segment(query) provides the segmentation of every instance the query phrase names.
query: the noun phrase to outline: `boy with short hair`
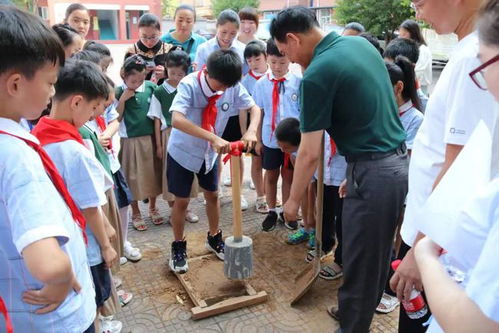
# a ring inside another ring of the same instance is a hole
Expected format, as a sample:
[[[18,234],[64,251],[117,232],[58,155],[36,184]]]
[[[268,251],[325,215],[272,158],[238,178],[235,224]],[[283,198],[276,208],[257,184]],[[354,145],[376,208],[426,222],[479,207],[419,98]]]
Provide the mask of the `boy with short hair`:
[[[223,132],[230,116],[228,110],[240,110],[240,112],[251,112],[251,121],[247,131],[242,138],[247,149],[251,150],[257,140],[256,134],[261,112],[240,82],[243,64],[238,55],[230,50],[217,50],[208,57],[206,68],[185,77],[180,83],[171,107],[173,129],[168,143],[167,170],[167,178],[170,192],[176,197],[172,212],[171,219],[174,235],[169,263],[170,270],[183,274],[188,271],[186,245],[183,233],[185,217],[194,174],[197,176],[199,185],[204,191],[209,227],[206,245],[207,249],[215,253],[219,259],[224,259],[224,243],[221,232],[218,228],[220,210],[218,195],[217,155],[230,152],[230,143],[219,137]]]
[[[276,209],[277,185],[280,174],[283,180],[282,187],[282,199],[284,203],[288,199],[293,173],[289,166],[289,155],[282,152],[279,148],[274,132],[281,119],[291,117],[299,119],[300,109],[300,87],[301,79],[289,71],[290,60],[280,53],[273,39],[269,39],[267,43],[267,56],[270,72],[256,83],[253,96],[257,105],[261,108],[263,113],[262,124],[259,130],[259,141],[256,149],[257,153],[263,155],[263,167],[266,171],[265,180],[265,190],[266,200],[269,207],[269,212],[262,224],[263,231],[272,231],[277,224],[278,216]],[[289,230],[296,230],[298,226],[297,221],[285,221],[281,214],[280,220]]]
[[[104,76],[97,65],[86,61],[72,60],[66,62],[65,66],[61,68],[55,88],[56,92],[53,98],[50,116],[42,117],[32,133],[39,139],[56,166],[87,223],[86,231],[88,236],[87,256],[93,279],[96,292],[96,303],[98,312],[111,293],[111,278],[109,270],[118,257],[111,244],[110,237],[116,237],[116,232],[109,223],[103,212],[101,207],[107,203],[105,192],[112,187],[112,180],[94,156],[86,147],[81,136],[78,131],[93,115],[97,108],[101,108],[108,96],[109,92],[108,85]]]
[[[36,138],[18,125],[21,118],[32,120],[38,118],[53,93],[53,88],[59,68],[64,62],[65,55],[57,35],[37,17],[10,6],[0,6],[0,79],[0,289],[0,295],[4,298],[15,332],[39,333],[52,332],[94,332],[95,304],[95,294],[85,252],[85,246],[83,234],[84,220],[74,203],[62,179]],[[0,319],[0,332],[6,332],[5,320]]]
[[[384,59],[393,63],[397,57],[397,56],[401,55],[409,59],[415,67],[417,62],[419,58],[419,53],[420,53],[418,44],[414,41],[410,39],[402,38],[396,38],[389,43],[383,55]],[[424,113],[429,98],[423,91],[417,79],[416,78],[417,89],[417,93],[421,103],[421,109],[420,111]]]
[[[262,41],[256,40],[247,44],[244,53],[245,59],[249,66],[249,71],[243,78],[241,82],[250,94],[253,95],[255,85],[258,80],[265,75],[268,70],[266,46]],[[265,187],[262,166],[262,156],[252,155],[251,172],[252,181],[257,194],[256,205],[256,211],[263,214],[268,214],[268,207],[265,196]],[[240,117],[240,121],[245,128],[247,122],[246,115]]]

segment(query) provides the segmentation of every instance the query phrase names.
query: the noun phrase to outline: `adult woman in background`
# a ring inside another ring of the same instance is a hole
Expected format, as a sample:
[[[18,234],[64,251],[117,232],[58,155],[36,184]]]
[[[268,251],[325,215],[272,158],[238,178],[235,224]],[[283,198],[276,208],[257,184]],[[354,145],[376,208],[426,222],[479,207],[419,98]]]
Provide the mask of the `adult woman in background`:
[[[255,8],[248,7],[241,9],[238,13],[240,20],[240,25],[239,34],[237,39],[244,44],[248,44],[251,41],[257,39],[256,34],[259,24],[259,19],[257,10]]]
[[[499,332],[499,270],[497,264],[497,255],[499,247],[499,127],[497,119],[499,118],[499,104],[496,104],[495,110],[489,109],[489,113],[495,113],[495,129],[492,140],[492,160],[490,172],[490,179],[464,207],[457,217],[457,229],[451,234],[451,247],[447,255],[457,259],[466,277],[460,286],[450,277],[439,259],[441,255],[441,248],[429,238],[424,238],[416,245],[415,256],[422,276],[423,284],[429,304],[436,319],[429,327],[428,332],[492,332]],[[480,47],[479,55],[482,65],[470,73],[471,78],[482,89],[488,89],[499,103],[499,0],[489,0],[480,13],[478,25]]]
[[[207,41],[206,38],[194,32],[193,31],[194,25],[196,21],[196,14],[195,10],[192,6],[183,4],[177,7],[175,11],[174,18],[175,28],[171,30],[161,37],[161,40],[166,43],[172,44],[176,46],[181,46],[184,51],[189,54],[192,63],[194,62],[198,46]]]
[[[429,49],[423,36],[419,25],[416,21],[412,20],[406,20],[400,25],[399,30],[399,36],[402,38],[410,39],[414,41],[419,45],[419,49],[420,53],[415,69],[417,78],[421,88],[426,95],[428,95],[430,86],[432,82],[432,54],[430,49]]]
[[[76,30],[83,40],[82,45],[86,43],[86,37],[88,34],[90,27],[90,17],[88,9],[83,5],[79,3],[73,3],[67,7],[65,14],[64,22],[70,26],[75,30]]]

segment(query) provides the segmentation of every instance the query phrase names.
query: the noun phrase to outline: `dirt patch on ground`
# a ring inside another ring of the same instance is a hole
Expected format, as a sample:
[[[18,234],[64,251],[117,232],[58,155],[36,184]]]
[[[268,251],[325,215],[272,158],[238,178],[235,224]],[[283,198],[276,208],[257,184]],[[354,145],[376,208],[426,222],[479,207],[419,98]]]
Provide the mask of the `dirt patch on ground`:
[[[223,262],[219,260],[214,256],[202,257],[204,258],[189,261],[189,272],[182,276],[193,288],[193,292],[197,299],[201,299],[207,301],[207,303],[213,303],[225,299],[245,295],[246,291],[244,282],[230,280],[225,277],[223,267]]]
[[[207,239],[207,232],[190,232],[186,234],[185,238],[187,242],[187,252],[189,258],[193,258],[205,255],[210,252],[205,248],[205,244]],[[191,267],[188,268],[191,269]]]

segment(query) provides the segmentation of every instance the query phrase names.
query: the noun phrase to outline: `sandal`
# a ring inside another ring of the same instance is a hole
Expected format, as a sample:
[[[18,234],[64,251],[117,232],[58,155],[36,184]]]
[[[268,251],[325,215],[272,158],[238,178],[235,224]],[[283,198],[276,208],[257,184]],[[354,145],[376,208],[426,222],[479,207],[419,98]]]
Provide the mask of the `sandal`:
[[[159,225],[163,224],[164,220],[162,216],[160,214],[157,208],[155,208],[149,210],[149,216],[151,219],[154,225]]]
[[[122,307],[125,306],[130,303],[130,302],[133,298],[133,294],[131,293],[126,292],[123,290],[118,290],[117,293],[119,300],[120,304]]]
[[[139,231],[144,231],[148,228],[145,222],[140,214],[138,214],[132,216],[132,224],[135,229]]]
[[[343,273],[341,269],[341,267],[339,271],[336,271],[333,265],[325,265],[321,270],[319,274],[319,277],[326,280],[334,280],[342,277],[343,275]]]
[[[386,314],[391,312],[395,310],[400,303],[396,296],[392,296],[384,292],[379,304],[376,309],[376,311],[382,313]]]

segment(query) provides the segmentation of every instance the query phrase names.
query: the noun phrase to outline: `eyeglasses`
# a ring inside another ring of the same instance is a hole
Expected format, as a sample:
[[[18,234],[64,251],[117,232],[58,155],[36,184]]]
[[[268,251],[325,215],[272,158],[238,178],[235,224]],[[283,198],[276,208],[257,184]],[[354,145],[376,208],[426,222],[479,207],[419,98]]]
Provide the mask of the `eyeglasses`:
[[[499,61],[499,54],[488,61],[484,63],[478,67],[470,73],[469,74],[472,80],[478,87],[479,88],[483,90],[487,90],[488,89],[486,81],[484,76],[485,70],[486,68],[495,63]]]
[[[155,36],[148,37],[146,36],[141,36],[140,39],[146,41],[154,41],[159,39],[159,36],[155,35]]]

